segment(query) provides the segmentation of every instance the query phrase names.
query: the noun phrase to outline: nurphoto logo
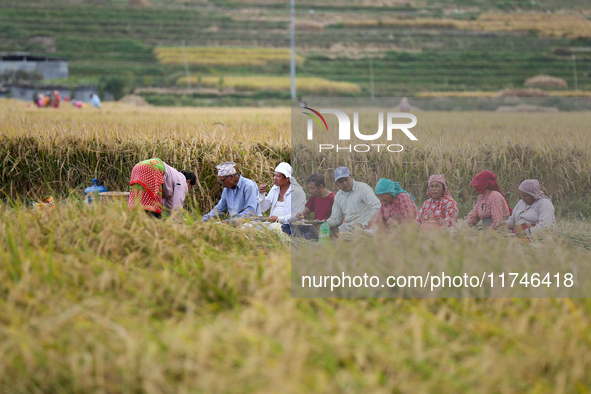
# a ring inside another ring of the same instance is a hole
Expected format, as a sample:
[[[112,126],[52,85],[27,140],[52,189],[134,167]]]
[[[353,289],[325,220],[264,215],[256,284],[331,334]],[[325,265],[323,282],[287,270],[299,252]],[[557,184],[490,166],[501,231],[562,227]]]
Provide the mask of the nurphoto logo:
[[[324,129],[329,132],[328,124],[322,114],[335,114],[338,120],[338,141],[351,141],[351,122],[349,116],[343,111],[335,109],[322,109],[318,111],[308,107],[302,108],[311,112],[302,112],[311,117],[307,123],[307,140],[314,140],[314,120],[318,124],[320,130]],[[386,116],[386,140],[392,142],[393,130],[401,130],[410,140],[417,141],[417,139],[409,129],[417,125],[417,117],[411,113],[395,112],[388,112]],[[401,144],[390,144],[382,143],[347,145],[331,144],[323,143],[319,145],[319,152],[330,150],[364,153],[375,149],[379,152],[386,151],[393,153],[403,152],[404,148]],[[378,112],[378,130],[373,134],[365,134],[360,131],[359,124],[359,112],[354,112],[353,117],[353,130],[355,137],[363,141],[375,141],[381,138],[384,132],[384,112]],[[395,119],[401,118],[410,119],[411,123],[393,123]]]

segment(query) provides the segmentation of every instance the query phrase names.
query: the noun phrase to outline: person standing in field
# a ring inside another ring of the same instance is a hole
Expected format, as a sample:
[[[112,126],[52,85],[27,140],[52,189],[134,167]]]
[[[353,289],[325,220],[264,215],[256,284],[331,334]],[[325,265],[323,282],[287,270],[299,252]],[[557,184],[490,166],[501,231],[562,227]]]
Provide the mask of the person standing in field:
[[[217,166],[218,172],[218,182],[224,187],[221,198],[217,205],[207,214],[202,216],[202,221],[206,222],[223,214],[227,211],[231,219],[235,218],[242,219],[247,219],[254,216],[262,216],[261,210],[257,200],[258,194],[257,186],[255,182],[236,173],[235,167],[236,163],[232,162],[224,162]]]
[[[281,230],[285,233],[291,235],[291,223],[296,221],[296,214],[304,209],[306,200],[306,196],[303,189],[292,175],[292,168],[288,163],[282,162],[275,168],[273,180],[274,184],[267,196],[265,193],[268,186],[264,184],[259,186],[259,195],[257,199],[263,212],[271,208],[269,220],[274,223],[281,225]]]
[[[379,210],[372,218],[368,226],[371,229],[381,229],[386,232],[390,232],[398,225],[414,221],[417,215],[417,209],[414,196],[402,188],[399,183],[382,177],[377,183],[375,188],[375,192],[381,203]]]
[[[345,231],[351,230],[354,227],[365,228],[373,216],[380,210],[380,202],[374,193],[371,187],[365,183],[356,181],[352,177],[350,171],[347,167],[340,167],[335,170],[334,175],[335,181],[339,190],[334,198],[334,203],[330,217],[327,221],[328,225],[332,228],[341,226],[345,220],[346,226],[340,227]]]
[[[101,108],[101,101],[98,95],[94,93],[90,93],[89,97],[91,98],[91,102],[92,106],[97,108]]]
[[[497,176],[491,171],[483,171],[474,177],[471,183],[475,190],[480,194],[473,209],[466,218],[468,225],[475,226],[481,219],[484,225],[491,229],[497,229],[502,222],[507,219],[511,212],[508,202],[505,196],[501,191],[497,181]]]
[[[181,210],[188,192],[196,183],[196,177],[194,173],[186,171],[178,171],[162,161],[160,158],[154,158],[140,162],[134,166],[131,175],[130,184],[130,193],[128,203],[128,208],[133,209],[140,207],[150,215],[160,219],[164,208],[167,212],[172,213]]]
[[[325,181],[323,175],[316,173],[310,176],[307,181],[308,189],[311,195],[306,204],[304,211],[297,214],[297,219],[300,220],[307,218],[313,213],[315,220],[322,221],[326,220],[331,216],[335,193],[329,190],[325,186]]]
[[[429,176],[427,196],[430,197],[422,205],[416,217],[416,224],[420,227],[424,228],[433,225],[438,228],[443,229],[451,227],[457,220],[459,212],[458,204],[452,197],[443,174]]]
[[[506,223],[509,229],[515,233],[519,228],[529,236],[534,232],[543,228],[547,228],[555,224],[555,209],[550,199],[542,191],[538,180],[534,179],[529,179],[522,182],[518,188],[520,199]]]
[[[411,107],[409,103],[408,104],[408,99],[405,97],[403,97],[400,104],[399,105],[399,109],[398,107],[399,112],[404,112],[408,113],[411,112]]]

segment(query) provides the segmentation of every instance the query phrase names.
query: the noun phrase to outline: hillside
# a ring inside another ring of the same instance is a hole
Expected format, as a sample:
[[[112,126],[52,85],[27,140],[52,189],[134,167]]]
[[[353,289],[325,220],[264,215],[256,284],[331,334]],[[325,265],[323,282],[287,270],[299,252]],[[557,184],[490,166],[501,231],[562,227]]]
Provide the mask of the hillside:
[[[497,90],[509,87],[522,87],[526,79],[539,74],[546,74],[564,79],[571,91],[575,88],[572,55],[576,55],[579,90],[591,88],[591,21],[591,8],[582,1],[573,0],[560,3],[559,9],[549,1],[510,1],[484,2],[473,0],[456,2],[454,7],[444,2],[354,1],[304,2],[297,5],[296,38],[298,53],[304,60],[297,70],[298,77],[315,77],[359,85],[359,92],[347,94],[368,96],[370,67],[373,67],[376,96],[392,96],[427,91]],[[179,47],[183,39],[188,46],[283,48],[289,47],[289,12],[284,3],[273,1],[152,1],[149,7],[128,6],[126,1],[0,1],[0,52],[26,51],[70,58],[71,81],[97,81],[101,78],[121,77],[128,91],[137,87],[175,86],[185,74],[184,64],[161,64],[155,53],[157,47]],[[190,72],[193,77],[264,76],[287,76],[289,72],[288,60],[279,60],[262,65],[190,64]],[[264,94],[260,97],[286,99],[288,91]]]

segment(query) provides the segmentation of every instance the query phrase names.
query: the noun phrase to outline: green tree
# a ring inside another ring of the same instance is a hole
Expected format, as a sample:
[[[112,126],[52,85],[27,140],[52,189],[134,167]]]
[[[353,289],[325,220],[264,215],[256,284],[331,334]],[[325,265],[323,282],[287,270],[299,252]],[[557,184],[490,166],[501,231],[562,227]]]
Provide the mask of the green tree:
[[[109,92],[114,95],[114,100],[118,100],[125,95],[127,86],[124,78],[117,76],[111,77],[101,77],[98,88],[99,96],[104,99],[104,95],[105,91]]]

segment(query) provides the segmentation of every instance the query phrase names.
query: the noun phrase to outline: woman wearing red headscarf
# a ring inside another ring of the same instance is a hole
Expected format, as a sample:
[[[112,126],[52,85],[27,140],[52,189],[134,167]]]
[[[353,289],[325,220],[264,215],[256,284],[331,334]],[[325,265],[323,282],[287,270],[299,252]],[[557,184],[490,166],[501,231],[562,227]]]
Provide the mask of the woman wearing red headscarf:
[[[416,217],[416,224],[420,227],[424,228],[433,225],[442,230],[452,226],[457,220],[459,211],[457,202],[452,197],[443,174],[429,176],[427,196],[430,197],[422,205],[419,212]]]
[[[470,225],[475,226],[481,219],[486,226],[490,224],[489,228],[494,229],[507,217],[511,214],[508,202],[505,196],[500,190],[499,186],[496,181],[497,177],[492,171],[483,171],[472,179],[472,185],[480,195],[475,206],[468,216],[466,220]]]

